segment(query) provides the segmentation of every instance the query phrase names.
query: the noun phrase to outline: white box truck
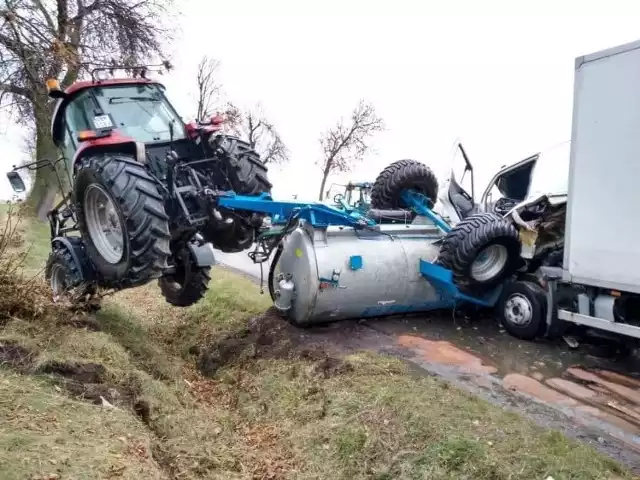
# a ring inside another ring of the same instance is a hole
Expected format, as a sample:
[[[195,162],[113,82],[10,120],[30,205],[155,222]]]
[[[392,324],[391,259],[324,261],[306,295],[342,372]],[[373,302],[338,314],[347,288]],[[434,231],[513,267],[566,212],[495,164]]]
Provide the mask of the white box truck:
[[[510,333],[524,339],[562,334],[571,325],[580,325],[627,336],[628,340],[640,339],[640,41],[576,58],[572,134],[566,167],[557,155],[539,155],[534,162],[525,201],[520,197],[506,215],[518,225],[522,246],[523,265],[517,278],[505,285],[498,309],[502,322]],[[568,185],[565,192],[534,187],[533,177],[539,178],[537,185],[543,185],[545,178],[556,184],[568,176]],[[497,174],[493,181],[500,191],[505,191]]]
[[[563,320],[640,338],[640,303],[636,295],[640,293],[640,41],[580,57],[576,61],[573,119],[562,281],[585,286],[585,292],[580,294],[577,309],[560,309],[557,316]]]

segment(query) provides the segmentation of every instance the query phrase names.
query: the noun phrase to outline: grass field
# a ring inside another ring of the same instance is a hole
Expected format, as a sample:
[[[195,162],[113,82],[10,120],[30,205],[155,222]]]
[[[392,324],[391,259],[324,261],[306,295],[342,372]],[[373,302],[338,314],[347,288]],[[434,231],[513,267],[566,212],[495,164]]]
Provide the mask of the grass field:
[[[434,378],[409,376],[405,364],[393,358],[362,353],[335,359],[320,349],[299,343],[291,328],[266,311],[271,303],[251,282],[217,267],[206,300],[189,309],[176,309],[165,304],[154,284],[106,298],[97,315],[74,314],[46,301],[46,288],[39,279],[0,272],[0,414],[0,479],[202,478],[433,479],[608,479],[633,477],[622,467],[585,446],[500,409]],[[26,266],[29,272],[39,271],[47,252],[47,229],[32,222],[24,224],[18,238],[0,253],[3,266],[9,264],[12,253],[31,244]]]

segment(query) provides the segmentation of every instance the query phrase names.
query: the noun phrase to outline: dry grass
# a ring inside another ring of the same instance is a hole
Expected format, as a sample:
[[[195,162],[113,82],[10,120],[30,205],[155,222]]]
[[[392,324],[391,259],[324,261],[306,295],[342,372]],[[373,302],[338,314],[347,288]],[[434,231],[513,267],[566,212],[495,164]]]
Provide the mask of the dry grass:
[[[100,478],[145,479],[163,478],[163,473],[151,455],[151,435],[146,428],[125,410],[99,407],[80,401],[70,399],[47,382],[37,378],[16,374],[0,368],[0,414],[3,432],[0,438],[0,476],[3,480],[46,479],[96,479]]]
[[[22,292],[14,298],[22,307],[5,306],[15,313],[5,316],[0,335],[0,415],[3,431],[0,442],[0,478],[77,478],[276,479],[284,478],[379,479],[403,478],[466,479],[590,479],[633,478],[612,461],[558,433],[545,430],[433,378],[409,377],[405,365],[396,359],[362,353],[340,360],[292,341],[292,329],[268,314],[248,325],[247,320],[262,313],[270,303],[250,281],[216,268],[209,293],[203,303],[184,310],[165,305],[155,285],[120,293],[107,301],[95,318],[71,316],[32,296],[22,285],[30,279],[17,276],[2,276],[4,292]],[[216,363],[209,378],[195,368],[206,363]],[[23,300],[43,305],[34,309]],[[42,297],[40,289],[31,294]]]

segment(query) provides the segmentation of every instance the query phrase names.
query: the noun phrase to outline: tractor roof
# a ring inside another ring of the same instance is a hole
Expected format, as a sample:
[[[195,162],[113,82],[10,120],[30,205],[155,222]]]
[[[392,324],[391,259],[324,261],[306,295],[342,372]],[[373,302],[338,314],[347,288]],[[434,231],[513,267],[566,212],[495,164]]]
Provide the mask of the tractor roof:
[[[156,81],[144,78],[116,78],[112,79],[100,80],[93,81],[89,80],[85,81],[79,81],[74,83],[65,89],[65,94],[69,96],[73,96],[83,90],[98,87],[119,85],[146,84],[159,84]]]

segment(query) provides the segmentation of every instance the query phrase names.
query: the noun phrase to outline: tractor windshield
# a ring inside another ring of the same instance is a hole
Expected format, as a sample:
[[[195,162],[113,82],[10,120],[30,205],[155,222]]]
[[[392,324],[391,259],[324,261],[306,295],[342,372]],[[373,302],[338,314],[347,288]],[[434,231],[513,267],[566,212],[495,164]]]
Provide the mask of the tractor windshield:
[[[185,139],[186,135],[183,122],[172,107],[157,85],[142,84],[140,85],[110,86],[100,87],[94,90],[95,97],[104,112],[110,114],[117,129],[124,134],[144,143],[171,141],[171,128],[173,128],[173,140]]]

